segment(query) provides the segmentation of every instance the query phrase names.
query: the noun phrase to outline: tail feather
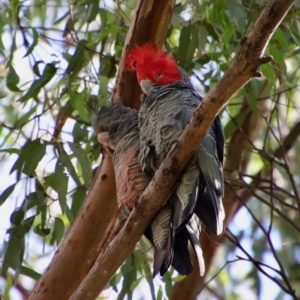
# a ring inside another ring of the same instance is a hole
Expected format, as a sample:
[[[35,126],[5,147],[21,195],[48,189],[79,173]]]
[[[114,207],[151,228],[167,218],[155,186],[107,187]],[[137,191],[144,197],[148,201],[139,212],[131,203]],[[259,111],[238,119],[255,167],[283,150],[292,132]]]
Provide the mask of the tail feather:
[[[186,227],[183,227],[182,230],[175,235],[174,248],[174,255],[172,263],[173,268],[180,274],[183,275],[188,275],[193,271],[193,267],[191,262],[190,255],[188,247],[189,237],[189,233]]]
[[[218,236],[222,234],[224,230],[224,225],[225,213],[222,201],[222,198],[217,196],[213,188],[210,184],[208,184],[206,192],[198,194],[197,203],[194,212],[199,218],[212,232]],[[207,182],[209,183],[209,179]]]
[[[189,239],[198,261],[199,269],[200,276],[204,276],[205,272],[205,264],[203,256],[203,253],[200,245],[199,236],[200,230],[200,225],[195,215],[193,215],[193,216],[189,222],[186,227],[188,231],[189,235]]]

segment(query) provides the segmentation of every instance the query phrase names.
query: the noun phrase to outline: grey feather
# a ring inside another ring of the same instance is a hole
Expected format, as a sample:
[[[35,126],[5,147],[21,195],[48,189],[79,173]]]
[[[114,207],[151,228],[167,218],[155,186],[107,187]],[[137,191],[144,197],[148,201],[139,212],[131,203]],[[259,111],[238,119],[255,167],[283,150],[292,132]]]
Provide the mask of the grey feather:
[[[150,181],[150,176],[141,170],[137,156],[140,146],[140,139],[137,121],[137,111],[120,105],[115,105],[99,108],[94,118],[93,124],[95,132],[100,137],[105,139],[105,146],[110,147],[113,160],[117,185],[117,193],[119,205],[125,205],[127,210],[131,211],[135,202],[140,196]],[[178,219],[174,211],[174,207],[171,203],[178,201],[173,199],[157,213],[144,233],[154,246],[154,253],[153,276],[159,273],[162,277],[171,264],[181,274],[187,275],[192,271],[192,267],[189,256],[187,243],[189,235],[186,228],[179,230],[178,235],[172,228],[174,223],[174,219]],[[178,238],[174,246],[175,234]],[[173,263],[173,257],[175,257],[175,261]],[[179,243],[183,241],[183,245]]]
[[[177,140],[192,117],[195,110],[201,101],[201,97],[196,93],[191,85],[187,74],[181,69],[183,77],[182,81],[166,85],[153,85],[150,89],[148,97],[142,98],[142,104],[139,113],[139,123],[141,146],[139,157],[142,167],[144,171],[154,173],[158,167],[149,163],[150,152],[155,154],[159,165],[163,161],[173,145]],[[188,221],[183,216],[191,215],[184,211],[186,210],[190,201],[198,202],[195,205],[201,206],[201,194],[207,191],[210,195],[213,205],[214,215],[214,219],[209,221],[206,225],[219,236],[223,231],[224,211],[222,201],[224,190],[224,182],[222,168],[224,140],[221,124],[215,121],[198,148],[195,155],[189,163],[179,181],[180,181],[176,192],[180,202],[183,213],[178,215],[181,219],[175,222],[180,225]],[[198,200],[191,198],[198,178],[200,178]],[[217,142],[217,138],[222,140]]]

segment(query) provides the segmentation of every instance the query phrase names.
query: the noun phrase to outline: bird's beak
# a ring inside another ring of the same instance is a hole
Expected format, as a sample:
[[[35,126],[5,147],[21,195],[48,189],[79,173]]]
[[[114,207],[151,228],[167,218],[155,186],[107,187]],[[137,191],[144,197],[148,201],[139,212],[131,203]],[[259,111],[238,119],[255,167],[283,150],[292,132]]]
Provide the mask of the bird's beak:
[[[110,143],[109,139],[109,135],[108,132],[102,132],[97,134],[97,138],[100,144],[102,144],[103,147],[106,147],[111,149],[114,150],[114,146]]]
[[[149,96],[151,88],[153,87],[153,83],[150,80],[146,79],[145,80],[141,80],[140,83],[141,88],[144,93]]]

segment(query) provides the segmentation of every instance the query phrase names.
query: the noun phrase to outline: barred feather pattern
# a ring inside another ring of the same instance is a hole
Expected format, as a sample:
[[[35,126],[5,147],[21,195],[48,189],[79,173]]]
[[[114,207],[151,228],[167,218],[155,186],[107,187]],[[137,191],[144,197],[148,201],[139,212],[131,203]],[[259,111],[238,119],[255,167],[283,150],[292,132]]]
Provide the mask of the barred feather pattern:
[[[161,209],[156,216],[151,225],[151,227],[153,234],[153,240],[157,250],[160,250],[166,247],[166,245],[170,232],[171,220],[172,210],[171,208],[168,204],[167,206]]]
[[[109,143],[112,147],[110,152],[112,153],[116,179],[117,197],[119,205],[124,206],[131,212],[135,203],[138,200],[150,181],[150,177],[143,171],[139,163],[138,157],[140,145],[137,118],[137,111],[123,106],[115,105],[107,107],[101,107],[97,112],[94,119],[93,126],[96,133],[108,132]],[[146,233],[147,238],[154,244],[155,250],[155,257],[165,252],[168,241],[171,248],[170,232],[172,209],[169,205],[158,212],[154,218]],[[162,259],[165,260],[164,264],[166,271],[172,261],[172,252],[169,248],[167,256],[162,255]]]
[[[142,170],[138,160],[139,148],[139,135],[137,114],[136,110],[120,105],[112,105],[114,106],[101,107],[95,116],[93,124],[95,132],[108,132],[109,144],[112,148],[111,150],[113,154],[113,161],[117,186],[117,197],[119,205],[125,205],[130,211],[135,203],[134,202],[138,200],[141,194],[147,186],[151,178],[145,174]]]

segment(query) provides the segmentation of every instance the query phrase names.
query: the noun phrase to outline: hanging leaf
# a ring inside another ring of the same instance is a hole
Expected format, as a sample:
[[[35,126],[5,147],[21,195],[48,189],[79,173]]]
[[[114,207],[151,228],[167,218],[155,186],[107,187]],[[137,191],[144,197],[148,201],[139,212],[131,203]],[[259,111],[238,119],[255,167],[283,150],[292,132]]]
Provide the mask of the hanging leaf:
[[[43,87],[53,78],[56,73],[57,68],[55,67],[55,63],[47,63],[39,79],[35,80],[30,87],[26,94],[19,99],[20,102],[23,103],[32,98],[36,100],[36,98]]]
[[[86,102],[87,96],[85,92],[84,91],[80,93],[75,92],[71,92],[69,93],[70,97],[69,99],[71,104],[74,109],[79,115],[82,119],[84,121],[88,123],[89,123],[91,118],[90,117],[86,106]]]
[[[25,210],[23,208],[19,208],[17,209],[11,214],[10,218],[10,222],[14,225],[20,225],[24,218],[25,214]]]
[[[85,187],[81,186],[80,188],[76,189],[73,195],[73,199],[71,209],[72,214],[74,218],[75,218],[79,211],[79,210],[81,207],[87,193],[87,189]]]
[[[91,179],[91,164],[85,152],[80,146],[80,145],[73,143],[68,143],[79,163],[81,167],[82,173],[83,178],[85,185],[89,186]]]
[[[85,64],[85,50],[87,41],[86,40],[82,40],[78,42],[76,49],[69,62],[68,66],[66,70],[66,74],[76,76]]]
[[[100,105],[105,105],[107,104],[108,94],[108,78],[105,76],[100,76],[99,78],[100,84],[99,91]]]
[[[34,176],[34,172],[38,164],[44,156],[46,152],[46,144],[42,143],[40,139],[35,139],[37,140],[30,141],[25,144],[22,148],[21,153],[19,157],[11,169],[10,172],[11,173],[16,170],[30,176]]]
[[[31,45],[28,50],[24,56],[25,57],[31,54],[36,46],[37,46],[38,42],[39,34],[36,29],[32,27],[31,30],[32,30],[33,40]]]
[[[182,28],[179,39],[179,46],[177,55],[177,59],[179,63],[179,65],[183,67],[184,68],[186,64],[186,56],[190,42],[191,33],[192,31],[192,27],[190,23],[188,26]]]
[[[12,193],[14,191],[16,184],[15,182],[14,184],[13,184],[8,187],[1,193],[0,198],[0,205],[2,205]]]
[[[284,56],[276,47],[271,44],[269,44],[268,48],[270,53],[278,64],[282,71],[286,73],[286,65],[284,60]]]
[[[22,264],[20,271],[20,273],[29,277],[37,281],[41,276],[41,274],[30,268],[23,265]]]
[[[65,151],[62,143],[58,143],[56,149],[58,151],[59,155],[59,159],[60,161],[67,170],[78,187],[79,186],[81,185],[80,179],[79,181],[78,175],[72,163],[69,155]]]
[[[10,267],[14,269],[17,273],[19,273],[23,259],[24,252],[25,246],[25,241],[24,237],[19,238],[15,237],[11,237],[8,242],[3,261],[2,266],[1,274],[5,276],[9,268]]]
[[[6,79],[6,85],[9,90],[16,92],[21,92],[21,91],[17,86],[20,80],[20,79],[13,66],[10,63],[9,67],[8,72]]]
[[[61,241],[64,235],[64,227],[65,229],[64,222],[59,218],[55,218],[54,227],[52,234],[52,236],[50,242],[52,244],[56,243],[58,246]]]
[[[68,177],[65,173],[64,168],[60,161],[57,161],[56,165],[55,172],[49,175],[44,178],[45,182],[45,184],[49,186],[55,190],[58,194],[59,201],[61,209],[64,214],[65,210],[66,202],[66,197],[68,185]]]

